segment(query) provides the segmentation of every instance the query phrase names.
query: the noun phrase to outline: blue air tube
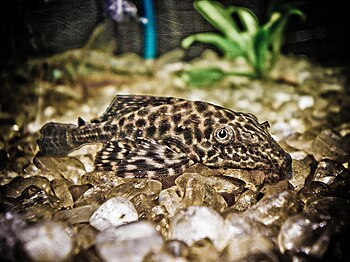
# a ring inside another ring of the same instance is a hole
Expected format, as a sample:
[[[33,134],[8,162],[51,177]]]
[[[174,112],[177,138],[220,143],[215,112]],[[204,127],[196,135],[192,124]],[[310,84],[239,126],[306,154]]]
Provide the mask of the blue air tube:
[[[156,22],[154,9],[153,0],[143,0],[144,14],[145,21],[144,26],[144,58],[147,59],[153,59],[156,57],[157,41]]]

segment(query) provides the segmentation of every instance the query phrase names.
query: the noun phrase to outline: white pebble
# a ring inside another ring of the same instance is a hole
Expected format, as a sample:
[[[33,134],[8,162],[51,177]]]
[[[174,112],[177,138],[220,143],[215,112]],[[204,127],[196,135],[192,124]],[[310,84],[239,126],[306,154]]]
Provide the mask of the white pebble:
[[[163,189],[159,194],[159,204],[164,206],[168,212],[170,217],[174,216],[175,212],[179,207],[182,200],[182,197],[178,195],[176,187],[170,187],[172,188]]]
[[[26,229],[20,233],[20,239],[22,243],[22,247],[25,253],[29,256],[32,261],[69,261],[69,257],[72,252],[72,239],[66,231],[63,225],[53,222],[49,221],[44,223],[37,224],[33,226]]]
[[[274,94],[274,100],[272,100],[272,105],[274,109],[278,109],[281,105],[291,100],[291,95],[282,91],[281,92],[277,91]]]
[[[312,107],[314,104],[314,98],[311,96],[301,96],[298,100],[298,106],[301,110],[305,110],[304,109]]]
[[[157,252],[163,246],[163,239],[153,223],[146,221],[142,221],[138,222],[132,223],[115,228],[116,227],[109,228],[99,233],[96,238],[96,244],[95,244],[97,252],[104,262],[116,262],[120,261],[137,262],[141,262],[143,258],[148,252],[153,251]]]
[[[227,221],[224,220],[219,213],[212,209],[207,207],[201,206],[192,206],[176,213],[170,225],[170,239],[175,239],[184,241],[186,244],[191,245],[195,242],[201,240],[205,238],[209,238],[213,243],[218,250],[222,251],[227,245],[229,241],[231,236],[230,231],[230,227]]]
[[[116,197],[108,200],[101,205],[94,213],[91,217],[89,221],[92,226],[101,231],[111,227],[115,227],[138,220],[138,214],[132,203],[128,199],[120,197]]]
[[[44,111],[44,115],[49,118],[50,117],[51,117],[56,113],[56,109],[54,107],[50,106],[49,106],[45,108]]]

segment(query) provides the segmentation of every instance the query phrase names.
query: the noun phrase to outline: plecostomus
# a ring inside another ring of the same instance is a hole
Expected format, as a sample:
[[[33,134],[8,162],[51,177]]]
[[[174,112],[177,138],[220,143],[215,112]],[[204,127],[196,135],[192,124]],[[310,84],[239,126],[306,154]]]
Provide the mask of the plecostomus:
[[[117,176],[132,177],[162,178],[180,174],[187,168],[196,163],[201,163],[210,168],[226,168],[256,170],[260,170],[274,173],[282,179],[291,177],[291,157],[277,143],[269,134],[267,122],[260,124],[254,115],[247,113],[235,112],[209,103],[168,97],[138,96],[121,96],[117,95],[102,116],[94,119],[89,123],[79,118],[78,125],[69,124],[49,123],[44,126],[41,131],[41,137],[38,141],[41,155],[62,156],[85,144],[92,143],[103,143],[103,149],[97,153],[95,160],[95,169],[100,170],[114,170]]]

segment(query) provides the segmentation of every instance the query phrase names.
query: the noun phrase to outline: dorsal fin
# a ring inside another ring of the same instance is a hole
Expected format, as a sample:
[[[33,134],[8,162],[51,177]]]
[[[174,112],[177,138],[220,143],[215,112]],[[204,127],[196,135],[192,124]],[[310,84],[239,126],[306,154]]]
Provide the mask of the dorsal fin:
[[[77,122],[79,127],[84,126],[86,124],[85,120],[84,120],[80,117],[79,116]]]
[[[159,97],[153,96],[131,95],[117,95],[113,100],[109,106],[101,116],[93,119],[90,122],[97,123],[108,121],[111,121],[117,117],[120,117],[130,112],[135,111],[143,107],[152,106],[156,106],[164,104],[171,104],[175,102],[181,101],[183,99],[179,99],[171,97]]]

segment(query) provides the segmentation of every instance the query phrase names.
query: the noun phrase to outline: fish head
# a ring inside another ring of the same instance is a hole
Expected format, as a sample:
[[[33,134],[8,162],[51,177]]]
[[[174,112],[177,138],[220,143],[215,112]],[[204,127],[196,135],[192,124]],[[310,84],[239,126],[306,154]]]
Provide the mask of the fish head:
[[[211,146],[207,153],[207,157],[203,162],[208,166],[219,168],[232,168],[237,169],[260,170],[268,172],[272,172],[278,175],[280,179],[290,179],[292,176],[292,168],[291,166],[292,160],[289,154],[273,139],[268,130],[269,126],[268,122],[260,123],[254,115],[247,113],[234,112],[226,109],[220,109],[224,110],[224,114],[220,114],[227,120],[222,121],[222,118],[214,120],[211,129],[211,134],[208,140]]]

